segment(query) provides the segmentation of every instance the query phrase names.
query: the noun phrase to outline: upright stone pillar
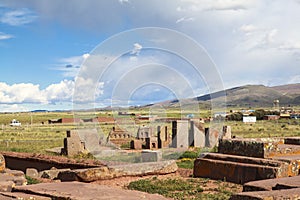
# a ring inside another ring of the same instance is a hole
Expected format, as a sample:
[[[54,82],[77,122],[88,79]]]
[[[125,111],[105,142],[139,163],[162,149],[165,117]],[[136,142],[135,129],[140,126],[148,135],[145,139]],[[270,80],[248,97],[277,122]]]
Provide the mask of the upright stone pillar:
[[[178,120],[172,122],[172,147],[175,148],[188,148],[189,146],[188,140],[189,136],[188,121],[189,120]]]

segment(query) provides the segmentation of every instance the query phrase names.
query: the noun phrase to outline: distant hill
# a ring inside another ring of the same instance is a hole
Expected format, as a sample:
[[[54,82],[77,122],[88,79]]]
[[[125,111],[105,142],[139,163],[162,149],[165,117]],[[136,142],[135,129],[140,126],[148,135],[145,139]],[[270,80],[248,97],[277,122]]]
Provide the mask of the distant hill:
[[[263,85],[247,85],[233,88],[207,95],[196,97],[197,101],[207,101],[213,99],[216,101],[225,95],[226,97],[227,106],[246,106],[255,107],[259,106],[264,107],[272,107],[274,99],[278,99],[280,106],[296,105],[300,105],[300,84],[290,84],[288,85],[284,85],[272,87],[268,87]]]
[[[251,107],[273,107],[273,101],[277,99],[279,100],[279,106],[285,106],[292,105],[290,106],[300,105],[300,83],[296,84],[293,84],[285,85],[270,87],[262,85],[248,85],[236,87],[217,92],[196,97],[191,99],[187,99],[181,100],[181,103],[186,104],[191,104],[197,102],[201,105],[208,105],[208,104],[212,98],[216,102],[220,102],[220,103],[224,101],[224,96],[226,96],[226,105],[230,107],[230,106]],[[179,106],[177,99],[172,101],[168,101],[157,103],[166,107],[174,107]]]

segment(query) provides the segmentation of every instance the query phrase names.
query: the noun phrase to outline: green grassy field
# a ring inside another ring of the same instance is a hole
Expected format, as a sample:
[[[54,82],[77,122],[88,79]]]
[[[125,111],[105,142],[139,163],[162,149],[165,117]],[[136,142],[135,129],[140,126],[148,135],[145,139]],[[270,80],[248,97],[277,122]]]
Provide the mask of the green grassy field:
[[[63,139],[66,135],[66,131],[69,130],[79,128],[99,128],[106,136],[114,125],[110,124],[81,124],[77,125],[69,124],[47,124],[48,119],[69,118],[74,117],[73,113],[69,112],[47,112],[43,113],[0,113],[0,150],[11,151],[17,151],[41,153],[45,153],[45,150],[50,148],[63,146]],[[296,136],[300,136],[300,120],[292,119],[281,119],[274,121],[258,121],[253,124],[245,124],[240,121],[223,121],[221,125],[230,125],[232,129],[232,136],[248,138],[265,137],[275,137]],[[76,113],[75,117],[80,115],[86,118],[96,116],[115,116],[118,114],[112,112],[102,111],[103,112],[92,113],[94,112],[86,113]],[[186,116],[184,115],[190,111],[185,111],[185,113],[181,113],[179,109],[173,109],[166,111],[168,117],[175,117]],[[149,122],[136,123],[132,120],[132,124],[128,126],[130,131],[135,133],[137,130],[139,125],[147,125]],[[12,119],[17,119],[22,123],[22,127],[11,127],[8,125]],[[149,114],[148,109],[137,109],[128,111],[137,114]],[[210,110],[201,110],[200,116],[206,116],[210,114]],[[209,127],[211,124],[205,124],[205,127]],[[166,124],[170,127],[170,124]]]
[[[47,149],[63,146],[63,140],[66,136],[66,131],[79,128],[99,128],[106,136],[114,125],[112,124],[96,124],[88,123],[73,125],[75,124],[47,124],[48,119],[69,118],[74,117],[73,113],[67,112],[60,112],[54,113],[0,113],[0,151],[26,152],[47,154]],[[236,184],[232,184],[221,181],[215,181],[207,179],[195,178],[188,178],[180,179],[174,178],[164,179],[153,178],[149,179],[144,179],[130,183],[128,189],[138,190],[153,193],[158,193],[174,199],[229,199],[232,193],[241,191],[241,186]],[[300,120],[282,119],[274,121],[258,121],[253,124],[245,124],[240,121],[219,121],[220,125],[227,125],[231,126],[232,134],[237,137],[252,138],[271,137],[300,136]],[[175,155],[174,159],[178,159],[177,163],[180,168],[191,169],[193,168],[195,158],[202,152],[214,151],[217,149],[201,149],[195,148],[180,155]],[[95,113],[77,113],[75,117],[79,115],[84,118],[99,116],[116,116],[116,113],[103,111]],[[193,112],[185,111],[182,113],[180,109],[172,109],[167,111],[165,116],[170,117],[181,117]],[[11,127],[7,124],[13,119],[17,119],[22,123],[22,127]],[[149,115],[148,109],[136,109],[128,111],[131,113]],[[129,131],[136,132],[138,127],[143,124],[146,125],[150,122],[138,123],[134,122]],[[210,110],[201,110],[200,117],[204,118],[210,116]],[[134,154],[124,158],[131,159],[134,163],[136,159]],[[209,122],[203,126],[210,127]],[[168,124],[170,131],[171,129],[170,124]],[[154,111],[150,114],[156,114]],[[116,157],[117,161],[121,161]]]

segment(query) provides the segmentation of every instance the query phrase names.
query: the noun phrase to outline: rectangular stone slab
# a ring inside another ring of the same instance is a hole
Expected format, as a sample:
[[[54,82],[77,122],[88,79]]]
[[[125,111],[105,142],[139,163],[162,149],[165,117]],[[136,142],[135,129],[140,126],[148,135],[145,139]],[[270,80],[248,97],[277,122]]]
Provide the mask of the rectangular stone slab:
[[[270,179],[257,181],[252,181],[244,184],[243,186],[243,190],[244,192],[255,191],[270,191],[276,189],[285,188],[286,189],[291,188],[295,188],[299,187],[300,189],[300,176],[296,176],[292,177],[287,177],[274,179]]]
[[[130,190],[126,190],[115,187],[102,185],[84,183],[76,182],[62,182],[58,183],[46,183],[24,186],[22,186],[15,188],[15,191],[18,192],[37,195],[50,197],[53,199],[88,200],[86,199],[105,200],[111,199],[124,200],[128,199],[133,200],[141,200],[139,199],[148,200],[167,200],[163,196],[156,194],[149,194],[142,192]]]
[[[251,157],[243,156],[231,155],[227,154],[213,153],[206,153],[208,154],[203,154],[199,156],[204,158],[209,159],[219,160],[235,162],[253,164],[264,165],[268,166],[277,167],[281,166],[284,163],[281,161],[279,161],[275,159],[274,160],[268,159]]]
[[[300,188],[295,188],[297,189],[280,190],[268,191],[246,192],[244,192],[232,195],[230,199],[231,200],[270,200],[289,199],[293,200],[300,199]]]
[[[205,157],[203,158],[199,158],[195,160],[194,165],[194,176],[197,177],[208,178],[220,180],[225,180],[231,182],[242,184],[250,181],[266,179],[274,178],[283,177],[287,176],[288,165],[283,162],[279,162],[278,166],[268,166],[262,163],[262,164],[245,163],[222,160],[216,159],[210,159]],[[250,160],[252,158],[246,158]]]
[[[263,158],[271,158],[277,156],[295,155],[300,154],[300,137],[291,137],[289,138],[267,138],[245,139],[221,139],[219,142],[218,151],[219,153],[235,155],[254,157]]]

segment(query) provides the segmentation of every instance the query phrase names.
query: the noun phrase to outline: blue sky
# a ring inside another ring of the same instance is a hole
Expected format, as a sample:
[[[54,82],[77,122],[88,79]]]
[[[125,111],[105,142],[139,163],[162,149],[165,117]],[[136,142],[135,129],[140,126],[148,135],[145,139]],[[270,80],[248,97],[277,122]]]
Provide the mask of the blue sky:
[[[97,54],[103,42],[115,35],[134,28],[153,27],[167,28],[185,34],[203,47],[209,56],[221,79],[224,89],[245,84],[262,84],[270,86],[300,82],[300,25],[299,18],[300,0],[289,0],[285,1],[275,0],[170,0],[163,1],[155,0],[72,0],[68,1],[48,0],[28,0],[24,1],[12,0],[0,0],[0,111],[23,111],[37,109],[72,109],[74,88],[79,85],[81,80],[95,97],[96,103],[88,105],[105,106],[110,104],[112,100],[120,100],[117,94],[107,91],[121,91],[125,92],[131,88],[130,95],[125,95],[128,103],[139,104],[161,101],[180,96],[183,92],[187,97],[203,94],[213,90],[209,86],[211,77],[195,77],[190,64],[179,57],[169,52],[146,48],[146,41],[141,38],[132,41],[132,51],[120,57],[108,69],[106,78],[92,77],[90,84],[100,86],[95,89],[87,87],[88,79],[81,79],[84,63],[92,63],[93,56],[105,56],[90,68],[90,70],[100,71],[97,67],[105,57],[111,57],[106,53],[101,55]],[[142,84],[133,88],[130,79],[146,79],[139,69],[151,64],[144,72],[151,68],[147,77],[152,84]],[[188,82],[185,88],[175,82],[170,85],[162,80],[171,80],[178,75]],[[178,45],[186,51],[192,53],[193,49],[178,42]],[[162,40],[169,37],[166,35],[160,35]],[[183,89],[189,87],[192,93],[187,92]],[[122,82],[122,87],[115,85]],[[119,46],[126,45],[120,42]]]

